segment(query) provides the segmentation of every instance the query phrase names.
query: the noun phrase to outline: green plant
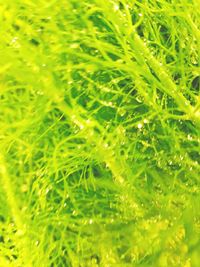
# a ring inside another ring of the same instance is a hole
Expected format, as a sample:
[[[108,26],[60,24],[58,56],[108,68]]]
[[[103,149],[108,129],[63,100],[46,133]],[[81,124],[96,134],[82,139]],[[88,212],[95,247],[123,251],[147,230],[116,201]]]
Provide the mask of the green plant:
[[[0,267],[58,267],[125,266],[198,267],[200,251],[199,175],[200,147],[200,72],[199,61],[200,41],[199,0],[168,1],[160,0],[145,0],[137,1],[125,0],[55,1],[7,0],[0,3],[1,25],[0,56],[1,60],[0,75],[0,225]]]

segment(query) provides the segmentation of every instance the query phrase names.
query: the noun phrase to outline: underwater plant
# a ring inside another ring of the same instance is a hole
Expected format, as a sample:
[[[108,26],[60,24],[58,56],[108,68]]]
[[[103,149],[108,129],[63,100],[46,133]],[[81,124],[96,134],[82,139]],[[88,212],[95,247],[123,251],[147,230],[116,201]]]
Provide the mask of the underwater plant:
[[[0,267],[131,267],[199,267],[200,257],[200,84],[200,0],[85,0],[49,0],[7,0],[0,3],[0,57],[1,61],[0,70]]]

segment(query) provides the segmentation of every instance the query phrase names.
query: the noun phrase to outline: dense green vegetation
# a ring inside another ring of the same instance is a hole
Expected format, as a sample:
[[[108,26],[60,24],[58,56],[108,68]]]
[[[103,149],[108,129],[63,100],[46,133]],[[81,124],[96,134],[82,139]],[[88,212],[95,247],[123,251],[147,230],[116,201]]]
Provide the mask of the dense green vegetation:
[[[58,0],[0,0],[0,186],[0,267],[151,267],[200,267],[200,88],[200,0]]]

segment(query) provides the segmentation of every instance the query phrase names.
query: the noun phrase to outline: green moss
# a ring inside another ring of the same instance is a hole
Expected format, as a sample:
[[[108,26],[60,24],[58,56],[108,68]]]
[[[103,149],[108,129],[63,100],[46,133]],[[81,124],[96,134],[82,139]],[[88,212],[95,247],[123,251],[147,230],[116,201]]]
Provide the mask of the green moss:
[[[140,1],[121,0],[57,1],[6,1],[0,3],[0,56],[1,60],[0,73],[0,240],[0,267],[66,267],[119,266],[198,267],[200,259],[200,214],[199,210],[200,192],[199,182],[200,172],[199,164],[200,152],[200,101],[199,88],[200,14],[197,0],[171,1],[144,0]]]

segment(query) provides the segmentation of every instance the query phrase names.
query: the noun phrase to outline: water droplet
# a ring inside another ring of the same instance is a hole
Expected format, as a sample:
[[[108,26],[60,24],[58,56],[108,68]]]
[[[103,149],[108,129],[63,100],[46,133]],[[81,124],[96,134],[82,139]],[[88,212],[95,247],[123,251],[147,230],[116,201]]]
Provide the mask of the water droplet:
[[[122,118],[126,113],[126,110],[122,108],[120,108],[119,110],[119,114]]]
[[[50,190],[50,188],[46,188],[45,193],[45,194],[49,194],[48,193]]]
[[[28,188],[27,184],[23,184],[21,187],[21,191],[24,193],[28,191]]]
[[[110,164],[108,163],[106,163],[106,169],[109,169],[110,168]]]
[[[23,236],[25,233],[25,231],[21,229],[20,229],[16,232],[17,236]]]
[[[188,106],[189,104],[188,100],[187,102],[186,100],[185,105]]]
[[[79,44],[78,43],[74,43],[70,45],[70,48],[74,49],[79,47]]]
[[[77,211],[75,210],[71,213],[75,216],[77,215]]]
[[[86,122],[88,125],[91,124],[91,120],[89,119],[87,119]]]
[[[16,43],[18,39],[18,37],[14,37],[11,41],[11,43]]]
[[[106,142],[103,146],[106,148],[110,147],[109,146]]]
[[[114,6],[114,10],[117,11],[119,10],[119,5],[115,4]]]
[[[138,129],[140,129],[144,126],[142,125],[144,124],[140,123],[137,125]]]
[[[36,91],[37,95],[43,95],[45,94],[41,91],[37,91],[37,93]]]
[[[19,43],[19,38],[17,37],[15,37],[11,40],[10,45],[12,45],[12,47],[16,48],[20,48],[21,45]]]
[[[148,119],[144,119],[144,121],[142,121],[146,124],[150,122],[149,121]]]
[[[113,104],[111,101],[109,102],[108,103],[109,106],[113,106]]]
[[[79,127],[82,131],[84,129],[84,125],[83,124],[79,124]]]

